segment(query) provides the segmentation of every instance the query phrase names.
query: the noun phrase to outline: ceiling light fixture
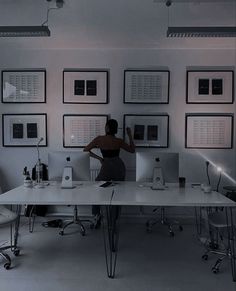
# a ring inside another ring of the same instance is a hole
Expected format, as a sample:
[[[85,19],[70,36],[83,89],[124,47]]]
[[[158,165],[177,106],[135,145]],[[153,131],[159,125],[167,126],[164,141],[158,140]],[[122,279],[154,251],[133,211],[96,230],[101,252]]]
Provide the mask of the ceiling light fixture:
[[[226,27],[168,27],[167,33],[167,37],[236,37],[236,27],[230,27],[224,26]]]
[[[0,26],[0,37],[48,37],[51,35],[50,31],[48,27],[49,13],[52,10],[58,9],[62,8],[64,4],[64,0],[56,0],[56,7],[50,8],[48,6],[47,12],[47,16],[46,21],[43,22],[41,26]],[[49,4],[52,0],[46,0]]]
[[[41,25],[43,26],[0,26],[0,37],[43,37],[50,36],[50,31],[48,27],[49,26],[45,26]]]
[[[168,8],[168,22],[167,37],[236,37],[236,26],[216,26],[188,27],[174,27],[169,26],[169,8],[172,4],[172,0],[168,0],[166,1],[166,5]]]

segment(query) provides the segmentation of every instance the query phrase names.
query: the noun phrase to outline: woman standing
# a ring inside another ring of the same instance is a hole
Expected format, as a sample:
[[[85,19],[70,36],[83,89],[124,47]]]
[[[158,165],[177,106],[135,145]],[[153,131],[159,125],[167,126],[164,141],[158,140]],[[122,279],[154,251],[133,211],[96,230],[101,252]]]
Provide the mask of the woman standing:
[[[120,152],[120,148],[128,152],[133,153],[135,152],[135,146],[133,141],[131,131],[129,127],[126,130],[129,140],[129,144],[122,139],[115,137],[118,129],[118,124],[115,119],[111,119],[107,121],[105,127],[105,135],[97,137],[88,144],[84,149],[84,151],[88,151],[90,154],[90,156],[100,161],[102,166],[98,175],[96,178],[96,181],[124,181],[126,172],[125,166],[122,160],[119,156]],[[100,206],[92,206],[92,212],[95,216],[97,221],[96,226],[100,226]],[[99,148],[101,152],[102,157],[92,152],[93,148]]]

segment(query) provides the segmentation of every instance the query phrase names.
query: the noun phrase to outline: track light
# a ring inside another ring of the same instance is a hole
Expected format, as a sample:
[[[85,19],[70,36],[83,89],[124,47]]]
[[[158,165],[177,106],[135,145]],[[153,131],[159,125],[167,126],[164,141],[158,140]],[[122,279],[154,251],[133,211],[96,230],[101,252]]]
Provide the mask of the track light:
[[[50,36],[50,31],[48,27],[49,26],[45,26],[41,25],[43,26],[0,26],[0,37],[46,37]]]
[[[167,33],[167,37],[236,37],[236,27],[230,27],[224,26],[226,27],[168,27]]]
[[[236,26],[213,26],[191,27],[185,27],[187,26],[181,27],[173,27],[169,26],[169,8],[170,8],[172,4],[172,0],[166,0],[166,6],[168,9],[168,22],[167,37],[236,37]]]
[[[56,0],[56,8],[49,8],[48,6],[47,12],[47,16],[46,21],[43,22],[41,26],[0,26],[0,37],[48,37],[51,35],[50,31],[48,27],[49,13],[52,10],[58,9],[63,7],[64,3],[64,0]],[[50,3],[53,0],[48,0],[46,1]]]

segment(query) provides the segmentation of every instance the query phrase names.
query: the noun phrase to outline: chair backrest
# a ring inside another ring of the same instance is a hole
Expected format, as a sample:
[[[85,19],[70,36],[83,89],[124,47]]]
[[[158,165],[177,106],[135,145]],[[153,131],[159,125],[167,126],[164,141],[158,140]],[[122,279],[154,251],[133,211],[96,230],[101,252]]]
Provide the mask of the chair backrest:
[[[14,222],[17,218],[17,214],[11,211],[4,206],[2,205],[0,205],[0,226],[3,225],[8,224]]]
[[[0,205],[0,226],[3,225],[14,222],[16,219],[17,218],[17,214],[11,211],[3,205]],[[2,194],[2,190],[0,185],[0,194]]]

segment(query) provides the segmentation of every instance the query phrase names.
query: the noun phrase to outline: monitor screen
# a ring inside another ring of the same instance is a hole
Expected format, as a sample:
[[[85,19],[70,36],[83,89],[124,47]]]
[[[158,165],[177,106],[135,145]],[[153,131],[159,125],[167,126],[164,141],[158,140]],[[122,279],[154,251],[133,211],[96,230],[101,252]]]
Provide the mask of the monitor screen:
[[[62,179],[64,168],[67,166],[72,167],[72,177],[73,181],[86,181],[90,180],[90,162],[89,153],[81,152],[75,152],[59,151],[57,152],[50,152],[48,155],[48,166],[49,180],[57,181],[61,181]]]
[[[155,167],[159,167],[162,169],[162,173],[164,180],[164,182],[170,183],[174,183],[178,182],[179,174],[179,154],[177,153],[166,153],[155,151],[153,152],[137,152],[136,155],[136,181],[145,182],[152,182],[153,180],[153,171]]]

